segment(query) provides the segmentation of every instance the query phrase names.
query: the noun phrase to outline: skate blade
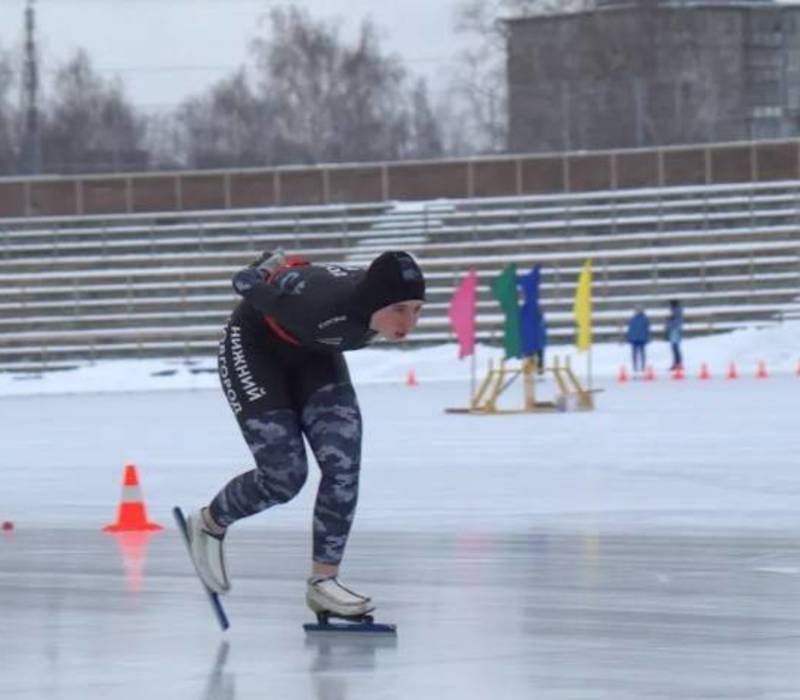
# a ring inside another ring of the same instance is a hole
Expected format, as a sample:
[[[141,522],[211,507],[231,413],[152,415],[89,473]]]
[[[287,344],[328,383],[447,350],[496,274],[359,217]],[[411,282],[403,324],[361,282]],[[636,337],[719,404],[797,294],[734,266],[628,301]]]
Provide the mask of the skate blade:
[[[186,546],[189,557],[201,586],[205,592],[219,625],[223,631],[227,630],[230,624],[225,611],[220,600],[219,594],[212,590],[203,582],[198,573],[191,556],[191,548],[186,519],[180,507],[173,507],[173,515],[179,530]]]
[[[307,623],[302,626],[307,633],[364,633],[396,635],[396,625],[371,622],[362,622],[331,621],[324,623]]]
[[[321,632],[325,633],[336,632],[350,633],[355,632],[361,633],[396,634],[396,626],[392,624],[375,623],[371,614],[366,614],[350,617],[322,611],[317,613],[317,623],[307,623],[303,625],[306,632]]]

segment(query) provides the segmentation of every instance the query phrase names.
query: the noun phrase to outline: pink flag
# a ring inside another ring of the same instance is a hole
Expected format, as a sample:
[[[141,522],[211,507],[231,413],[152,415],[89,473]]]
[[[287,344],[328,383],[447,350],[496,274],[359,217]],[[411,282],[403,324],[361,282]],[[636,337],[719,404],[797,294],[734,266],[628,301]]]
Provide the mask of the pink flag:
[[[459,342],[459,360],[474,353],[475,339],[475,318],[477,279],[476,269],[472,268],[458,286],[451,300],[449,310],[449,318],[454,332]]]

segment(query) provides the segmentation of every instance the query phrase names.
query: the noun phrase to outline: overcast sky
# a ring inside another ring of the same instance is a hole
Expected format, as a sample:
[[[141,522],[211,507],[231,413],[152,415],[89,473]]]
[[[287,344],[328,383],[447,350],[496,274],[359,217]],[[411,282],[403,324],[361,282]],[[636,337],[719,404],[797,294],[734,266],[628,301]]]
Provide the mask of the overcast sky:
[[[249,42],[263,27],[259,21],[270,8],[288,3],[268,0],[36,0],[38,37],[44,72],[81,46],[89,51],[97,68],[105,75],[117,74],[123,79],[128,95],[141,107],[149,109],[168,108],[246,63]],[[453,17],[457,0],[299,0],[290,4],[307,7],[315,17],[341,19],[345,36],[351,36],[363,18],[369,15],[378,26],[384,49],[401,54],[410,71],[428,77],[433,89],[441,86],[463,39],[455,35]],[[0,0],[0,49],[20,48],[24,37],[23,22],[26,0]]]

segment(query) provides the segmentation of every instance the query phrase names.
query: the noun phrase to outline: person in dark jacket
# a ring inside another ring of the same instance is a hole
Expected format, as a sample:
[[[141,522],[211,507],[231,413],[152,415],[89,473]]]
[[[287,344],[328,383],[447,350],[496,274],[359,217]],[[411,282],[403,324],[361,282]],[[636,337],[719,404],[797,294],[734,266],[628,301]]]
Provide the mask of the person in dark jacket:
[[[223,390],[255,461],[255,467],[233,478],[208,504],[188,517],[191,555],[201,578],[211,590],[224,594],[230,587],[223,555],[223,541],[227,528],[242,519],[292,499],[305,484],[308,469],[303,437],[308,441],[322,474],[316,499],[313,522],[313,562],[306,595],[307,604],[316,612],[327,612],[346,617],[361,617],[375,607],[369,598],[342,586],[337,577],[357,504],[362,434],[360,410],[343,353],[365,347],[379,334],[390,341],[402,341],[416,326],[425,298],[425,281],[419,266],[408,253],[395,251],[379,255],[366,270],[330,264],[310,264],[304,260],[267,254],[233,276],[233,287],[242,299],[227,322],[219,348],[218,367]]]
[[[633,369],[634,373],[643,372],[646,364],[646,347],[650,340],[650,322],[643,308],[638,306],[636,311],[629,321],[626,336],[627,342],[631,345]]]
[[[674,299],[669,302],[670,306],[670,311],[665,324],[665,338],[670,344],[673,356],[673,363],[669,370],[672,371],[683,368],[683,360],[680,345],[682,341],[683,333],[683,310],[679,301]]]

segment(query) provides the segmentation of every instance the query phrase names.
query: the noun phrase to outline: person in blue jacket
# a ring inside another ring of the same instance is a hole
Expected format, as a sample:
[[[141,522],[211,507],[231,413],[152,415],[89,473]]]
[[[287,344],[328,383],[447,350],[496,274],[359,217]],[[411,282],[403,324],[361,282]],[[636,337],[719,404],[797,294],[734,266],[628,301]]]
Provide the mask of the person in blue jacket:
[[[673,355],[673,363],[669,371],[674,371],[683,367],[682,355],[680,347],[683,331],[683,310],[679,301],[674,299],[670,301],[670,311],[666,321],[665,330],[665,338],[670,344]]]
[[[648,318],[642,307],[637,307],[635,314],[632,316],[628,324],[626,338],[632,349],[632,358],[633,370],[635,373],[644,371],[646,362],[646,346],[650,341],[650,323]]]

